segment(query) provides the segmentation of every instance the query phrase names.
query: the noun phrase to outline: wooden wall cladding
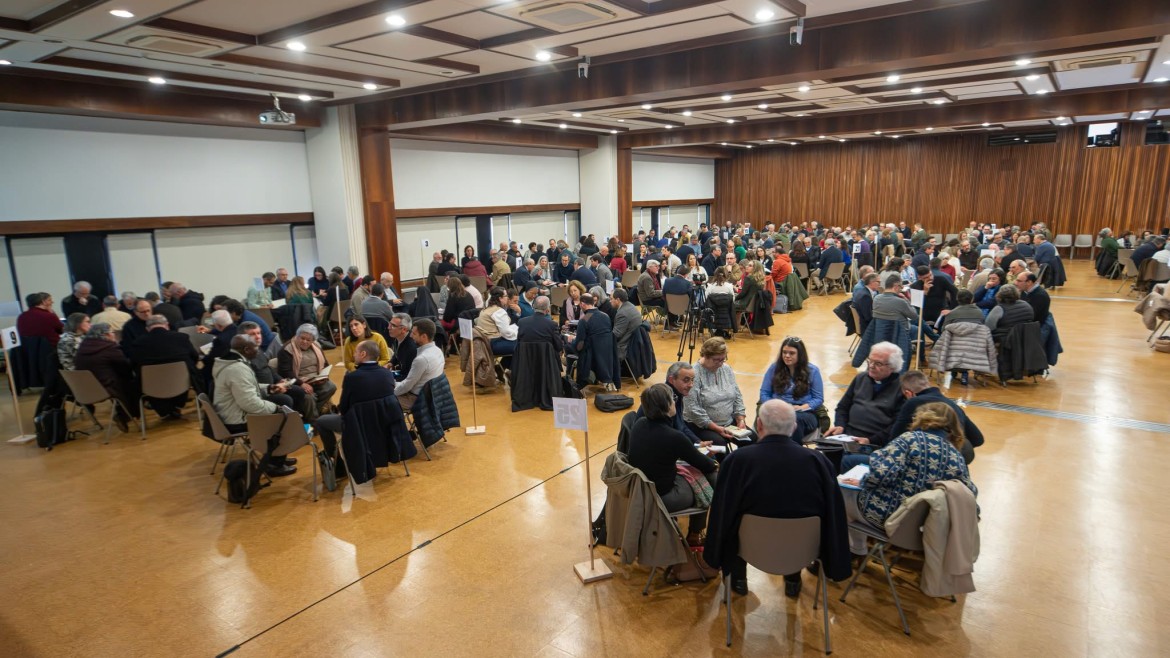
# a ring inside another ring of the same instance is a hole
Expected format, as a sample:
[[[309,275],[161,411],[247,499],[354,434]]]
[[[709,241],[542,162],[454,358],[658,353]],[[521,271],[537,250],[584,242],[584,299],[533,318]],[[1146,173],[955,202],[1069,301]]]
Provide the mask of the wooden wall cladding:
[[[1144,146],[1144,122],[1122,123],[1122,146],[1110,148],[1085,148],[1086,126],[1060,127],[1055,144],[988,147],[988,132],[841,143],[818,143],[753,150],[716,163],[716,220],[816,221],[841,226],[878,222],[920,222],[932,233],[954,233],[972,221],[1020,225],[1043,220],[1056,233],[1095,234],[1103,227],[1140,230],[1170,226],[1170,145]]]

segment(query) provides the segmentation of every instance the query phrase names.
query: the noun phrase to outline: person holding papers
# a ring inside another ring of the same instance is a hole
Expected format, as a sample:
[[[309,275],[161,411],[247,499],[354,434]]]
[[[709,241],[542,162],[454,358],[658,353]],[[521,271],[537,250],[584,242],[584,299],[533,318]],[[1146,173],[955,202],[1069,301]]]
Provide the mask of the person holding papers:
[[[277,372],[282,378],[290,379],[308,395],[313,395],[316,403],[313,408],[314,414],[328,408],[337,388],[329,379],[328,374],[330,368],[322,351],[317,343],[319,333],[314,325],[307,323],[298,327],[295,337],[282,349],[277,358]],[[315,420],[315,416],[305,420]]]
[[[684,419],[701,441],[710,441],[716,445],[725,446],[731,440],[749,444],[755,440],[755,433],[745,425],[746,411],[742,393],[736,382],[733,370],[726,362],[728,357],[727,345],[724,339],[715,337],[706,340],[701,347],[700,358],[694,369],[696,374],[694,385],[684,402]]]

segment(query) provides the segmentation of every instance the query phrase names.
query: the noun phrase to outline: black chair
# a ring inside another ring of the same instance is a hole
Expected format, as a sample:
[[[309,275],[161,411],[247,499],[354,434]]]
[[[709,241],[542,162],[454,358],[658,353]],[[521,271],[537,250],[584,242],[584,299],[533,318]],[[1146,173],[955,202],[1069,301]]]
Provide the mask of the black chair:
[[[535,408],[552,411],[554,393],[559,391],[561,380],[561,369],[560,356],[552,345],[547,342],[519,344],[513,357],[512,373],[524,373],[524,376],[515,379],[510,389],[512,412]]]
[[[371,331],[380,334],[389,345],[392,341],[389,332],[389,322],[382,316],[371,315],[365,318],[367,325]]]

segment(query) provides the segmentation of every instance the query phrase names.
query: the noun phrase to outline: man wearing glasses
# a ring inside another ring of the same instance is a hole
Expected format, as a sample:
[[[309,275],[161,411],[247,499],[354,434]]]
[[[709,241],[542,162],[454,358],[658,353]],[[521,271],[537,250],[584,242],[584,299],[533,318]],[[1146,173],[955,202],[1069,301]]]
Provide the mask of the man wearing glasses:
[[[134,309],[133,317],[125,323],[122,328],[122,334],[121,345],[124,351],[129,351],[129,346],[133,345],[139,338],[147,335],[148,331],[146,326],[146,322],[154,312],[150,301],[143,299],[138,299]]]
[[[904,360],[902,349],[890,342],[881,342],[872,346],[866,363],[867,369],[854,378],[837,406],[834,425],[826,432],[826,436],[845,434],[853,437],[859,443],[882,447],[889,441],[888,432],[898,414],[905,399],[898,384]]]
[[[391,360],[391,367],[397,381],[401,382],[409,376],[413,362],[418,351],[418,346],[411,334],[413,322],[410,315],[403,313],[395,313],[389,321],[389,333],[395,342],[393,346],[394,354]]]

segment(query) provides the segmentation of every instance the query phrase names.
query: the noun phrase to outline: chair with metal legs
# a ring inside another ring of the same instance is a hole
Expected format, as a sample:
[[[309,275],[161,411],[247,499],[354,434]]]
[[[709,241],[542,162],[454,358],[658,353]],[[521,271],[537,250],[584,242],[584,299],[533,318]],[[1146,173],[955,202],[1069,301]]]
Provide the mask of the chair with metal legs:
[[[697,563],[698,558],[696,554],[687,543],[685,534],[683,532],[677,520],[681,517],[688,516],[699,513],[706,513],[709,509],[694,507],[667,513],[676,532],[677,538],[681,543],[687,555],[688,560]],[[643,596],[648,596],[654,577],[658,571],[658,567],[652,567],[645,586],[642,592]],[[708,581],[701,568],[699,568],[699,572],[701,580],[704,584]]]
[[[251,453],[261,453],[268,450],[268,438],[279,433],[279,443],[271,452],[272,457],[284,457],[307,445],[313,450],[310,459],[313,469],[313,502],[319,500],[319,483],[317,479],[317,468],[319,448],[311,439],[306,429],[301,416],[298,412],[248,415],[247,422],[250,436],[257,437],[259,444],[249,441]],[[253,466],[250,454],[248,461],[248,469],[246,482],[250,482],[250,470]],[[250,498],[241,506],[250,508]]]
[[[149,365],[143,365],[140,371],[141,385],[141,394],[138,401],[140,413],[139,415],[142,440],[146,440],[146,398],[165,399],[173,398],[186,394],[191,385],[190,374],[186,363],[179,361],[169,363]],[[197,414],[201,420],[201,413],[197,404]]]
[[[817,609],[818,603],[822,604],[826,655],[832,654],[827,592],[827,579],[824,567],[819,558],[820,548],[820,517],[808,517],[791,519],[771,518],[746,514],[741,517],[738,536],[739,556],[751,566],[774,575],[797,573],[815,562],[818,566],[818,586],[813,598],[813,610]],[[732,643],[731,576],[726,574],[723,579],[724,601],[726,608],[726,644],[729,648]]]
[[[129,417],[130,413],[123,403],[109,393],[92,372],[87,370],[63,370],[59,371],[73,395],[75,403],[83,406],[94,405],[107,400],[111,402],[110,420],[106,427],[106,435],[104,443],[109,443],[114,425],[113,419],[119,408]]]
[[[237,445],[247,449],[248,437],[248,432],[231,433],[209,400],[207,394],[198,394],[196,402],[198,407],[202,409],[203,413],[207,419],[212,435],[212,440],[216,441],[220,447],[212,466],[210,474],[214,475],[216,464],[222,461],[226,462],[234,452]],[[222,484],[222,476],[215,492],[217,496]]]

